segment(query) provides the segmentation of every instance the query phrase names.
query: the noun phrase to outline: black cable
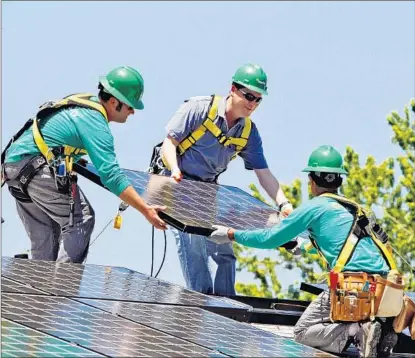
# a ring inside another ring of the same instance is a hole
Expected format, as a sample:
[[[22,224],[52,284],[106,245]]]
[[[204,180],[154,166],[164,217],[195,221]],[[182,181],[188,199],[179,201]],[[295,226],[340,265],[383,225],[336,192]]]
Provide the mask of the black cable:
[[[151,260],[151,269],[150,274],[151,278],[153,276],[154,260],[154,226],[152,226],[152,243]]]
[[[163,231],[164,235],[164,249],[163,258],[160,266],[158,271],[155,276],[155,278],[157,277],[161,270],[164,264],[165,259],[166,255],[167,243],[167,238],[166,233],[167,232]]]

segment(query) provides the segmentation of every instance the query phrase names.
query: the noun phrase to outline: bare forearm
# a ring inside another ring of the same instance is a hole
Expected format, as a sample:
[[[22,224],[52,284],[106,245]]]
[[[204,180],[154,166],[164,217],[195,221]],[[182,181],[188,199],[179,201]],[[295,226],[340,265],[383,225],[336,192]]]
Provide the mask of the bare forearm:
[[[120,199],[124,202],[133,207],[140,212],[144,214],[148,210],[148,206],[131,185],[130,185],[119,195]]]
[[[266,191],[270,198],[272,198],[278,205],[288,200],[287,199],[278,181],[275,177],[270,171],[269,169],[263,169],[255,171],[261,186]]]
[[[159,216],[158,212],[166,209],[165,206],[154,205],[150,205],[146,204],[144,200],[140,196],[130,184],[119,196],[121,200],[134,208],[143,214],[143,215],[155,228],[163,230],[167,228],[166,224]]]
[[[178,169],[178,164],[177,159],[176,148],[179,143],[174,139],[170,137],[167,137],[164,141],[162,147],[162,151],[164,158],[168,165],[170,170],[172,171],[176,169]]]

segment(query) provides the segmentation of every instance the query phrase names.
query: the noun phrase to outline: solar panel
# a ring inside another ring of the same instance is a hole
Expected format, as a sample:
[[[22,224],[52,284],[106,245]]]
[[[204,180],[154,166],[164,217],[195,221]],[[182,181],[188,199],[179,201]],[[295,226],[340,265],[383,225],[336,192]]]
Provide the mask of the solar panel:
[[[36,330],[53,336],[68,342],[74,343],[95,352],[115,357],[148,357],[152,356],[163,357],[169,356],[180,357],[225,357],[218,352],[189,342],[162,332],[116,316],[95,308],[67,298],[48,296],[13,294],[2,294],[2,316]]]
[[[183,179],[180,183],[176,183],[170,178],[166,176],[151,174],[145,172],[123,169],[133,186],[148,204],[166,205],[167,209],[159,215],[170,225],[182,231],[208,236],[212,231],[212,224],[224,225],[242,230],[264,228],[270,223],[278,221],[278,212],[270,206],[257,199],[240,189],[235,187],[195,181]],[[95,168],[89,164],[85,168],[77,164],[75,169],[78,173],[98,184],[103,186]]]
[[[332,356],[297,343],[293,341],[256,328],[251,325],[233,320],[198,308],[123,302],[104,300],[76,299],[81,302],[101,309],[114,315],[120,316],[185,340],[220,352],[227,355],[241,357],[301,357]]]
[[[44,292],[31,287],[12,280],[8,279],[4,277],[1,277],[1,290],[2,292],[13,293],[18,293],[39,294],[48,294]]]
[[[49,261],[41,261],[3,257],[2,264],[2,276],[11,279],[57,296],[108,299],[177,305],[203,307],[212,311],[225,314],[243,320],[247,320],[253,307],[227,299],[206,295],[185,289],[180,286],[168,283],[125,268],[94,265],[87,265],[64,263],[57,263]]]
[[[97,353],[59,339],[24,326],[12,321],[2,318],[1,321],[2,328],[1,355],[2,358],[17,357],[98,357],[103,357],[103,355]]]

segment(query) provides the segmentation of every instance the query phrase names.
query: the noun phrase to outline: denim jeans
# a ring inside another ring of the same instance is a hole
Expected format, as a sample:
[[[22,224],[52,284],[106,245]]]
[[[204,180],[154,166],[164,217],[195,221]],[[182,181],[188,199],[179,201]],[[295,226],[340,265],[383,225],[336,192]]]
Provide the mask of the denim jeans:
[[[209,241],[206,237],[198,235],[185,233],[173,228],[170,228],[175,238],[180,262],[187,288],[196,291],[207,294],[230,295],[234,295],[235,291],[234,287],[235,281],[236,258],[233,250],[232,243],[219,245]],[[209,266],[210,258],[216,263],[217,267],[214,279]]]

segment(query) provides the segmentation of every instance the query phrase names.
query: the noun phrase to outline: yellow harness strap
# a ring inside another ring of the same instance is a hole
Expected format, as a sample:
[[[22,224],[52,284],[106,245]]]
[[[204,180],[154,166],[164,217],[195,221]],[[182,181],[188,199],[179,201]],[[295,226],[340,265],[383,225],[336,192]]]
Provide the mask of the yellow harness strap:
[[[65,107],[72,106],[76,106],[93,109],[99,111],[105,118],[108,121],[106,110],[101,104],[90,100],[90,98],[95,95],[87,93],[75,94],[64,98],[56,102],[49,102],[42,106],[33,120],[32,131],[34,140],[41,153],[46,159],[49,164],[56,159],[51,149],[46,144],[40,131],[38,123],[42,118],[38,119],[45,110],[56,110]],[[88,154],[85,150],[65,145],[64,148],[64,155],[67,157],[71,155]],[[70,168],[72,166],[72,162],[68,163]]]
[[[352,206],[356,209],[356,213],[353,224],[348,237],[338,257],[335,265],[333,269],[333,272],[340,273],[353,253],[355,247],[359,240],[353,233],[354,229],[357,224],[357,220],[360,216],[365,215],[363,208],[358,204],[348,199],[335,194],[329,193],[324,193],[319,196],[329,197],[334,199],[342,204],[347,204]],[[378,239],[371,229],[370,232],[370,236],[384,256],[391,270],[396,270],[396,264],[388,247]]]
[[[222,131],[214,122],[217,116],[218,110],[218,104],[222,97],[214,95],[206,120],[193,132],[178,145],[179,154],[182,155],[197,141],[205,134],[207,129],[213,136],[215,136],[218,140],[223,146],[236,145],[236,149],[237,153],[231,158],[233,159],[247,145],[247,141],[249,137],[251,131],[252,125],[250,118],[245,118],[244,126],[240,138],[228,137],[222,134]]]

